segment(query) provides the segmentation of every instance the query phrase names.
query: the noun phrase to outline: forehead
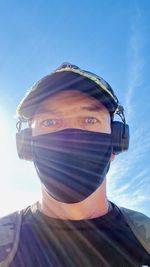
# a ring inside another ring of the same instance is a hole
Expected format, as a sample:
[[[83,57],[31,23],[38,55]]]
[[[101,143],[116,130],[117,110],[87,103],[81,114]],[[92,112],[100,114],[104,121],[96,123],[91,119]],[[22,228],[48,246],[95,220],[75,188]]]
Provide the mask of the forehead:
[[[76,90],[73,90],[69,91],[63,91],[55,94],[48,98],[39,105],[36,111],[36,114],[48,112],[51,110],[62,110],[66,111],[72,109],[79,109],[84,107],[85,105],[90,107],[90,106],[98,110],[99,109],[104,112],[109,113],[109,112],[103,104],[99,101],[93,97],[90,96],[86,94]]]

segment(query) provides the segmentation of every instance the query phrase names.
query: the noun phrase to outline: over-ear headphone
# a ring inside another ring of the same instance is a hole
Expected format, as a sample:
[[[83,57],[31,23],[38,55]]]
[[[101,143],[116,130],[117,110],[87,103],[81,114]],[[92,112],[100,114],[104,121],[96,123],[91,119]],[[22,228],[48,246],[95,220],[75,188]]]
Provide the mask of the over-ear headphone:
[[[115,154],[115,155],[125,151],[128,150],[129,144],[129,126],[124,122],[126,121],[121,122],[117,121],[112,121],[111,126],[112,136],[113,150],[113,154]],[[18,155],[20,159],[24,159],[27,160],[32,161],[32,130],[31,128],[27,128],[23,130],[21,130],[21,122],[19,121],[17,126],[18,132],[17,134],[16,132],[16,142]]]
[[[32,161],[32,149],[31,144],[32,134],[32,130],[31,128],[27,128],[23,130],[21,130],[17,133],[16,134],[16,140],[17,152],[20,159],[22,159]]]
[[[127,150],[128,150],[129,144],[129,126],[126,124],[122,122],[117,121],[113,121],[111,125],[112,133],[113,152],[113,154],[117,155],[118,154]]]

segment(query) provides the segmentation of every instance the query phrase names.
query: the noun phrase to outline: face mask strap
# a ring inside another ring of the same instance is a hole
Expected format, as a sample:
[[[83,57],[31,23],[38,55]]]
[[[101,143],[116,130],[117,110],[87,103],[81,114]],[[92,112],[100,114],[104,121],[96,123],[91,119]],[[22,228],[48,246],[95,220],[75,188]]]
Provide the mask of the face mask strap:
[[[18,132],[20,132],[22,127],[22,120],[20,118],[19,120],[16,124],[16,129],[17,127]]]

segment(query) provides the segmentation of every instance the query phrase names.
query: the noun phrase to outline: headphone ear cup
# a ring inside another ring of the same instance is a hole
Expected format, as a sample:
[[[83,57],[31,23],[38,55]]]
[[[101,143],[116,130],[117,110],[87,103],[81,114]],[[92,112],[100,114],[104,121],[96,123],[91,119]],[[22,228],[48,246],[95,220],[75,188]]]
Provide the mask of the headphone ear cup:
[[[32,154],[31,143],[32,133],[32,129],[30,128],[26,128],[28,129],[21,130],[20,132],[16,133],[16,143],[18,155],[20,159],[24,159],[27,160],[32,161]]]
[[[129,127],[128,125],[118,121],[114,121],[111,126],[112,128],[112,134],[113,150],[113,154],[118,154],[127,150],[128,150],[129,146]]]

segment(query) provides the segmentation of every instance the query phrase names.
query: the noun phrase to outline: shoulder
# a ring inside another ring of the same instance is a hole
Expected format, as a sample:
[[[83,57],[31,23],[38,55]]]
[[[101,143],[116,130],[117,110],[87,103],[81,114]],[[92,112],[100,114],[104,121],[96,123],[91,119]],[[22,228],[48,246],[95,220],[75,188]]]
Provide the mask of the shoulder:
[[[136,226],[140,229],[144,230],[145,228],[146,234],[150,239],[150,218],[144,214],[138,211],[133,210],[122,207],[119,207],[120,210],[127,220],[134,224],[136,224]],[[143,227],[147,226],[148,227],[144,228]]]
[[[150,255],[150,218],[144,214],[140,212],[122,207],[119,207],[119,208],[121,211],[132,231],[137,238],[143,246],[148,252]]]
[[[21,221],[21,211],[18,211],[14,212],[4,217],[0,218],[0,245],[5,244],[7,243],[6,236],[7,236],[8,241],[13,241],[13,233],[15,230],[19,225]]]
[[[16,211],[4,217],[0,218],[0,264],[1,264],[5,261],[9,262],[12,255],[15,254],[16,251],[18,246],[20,231],[22,216],[22,211]]]

